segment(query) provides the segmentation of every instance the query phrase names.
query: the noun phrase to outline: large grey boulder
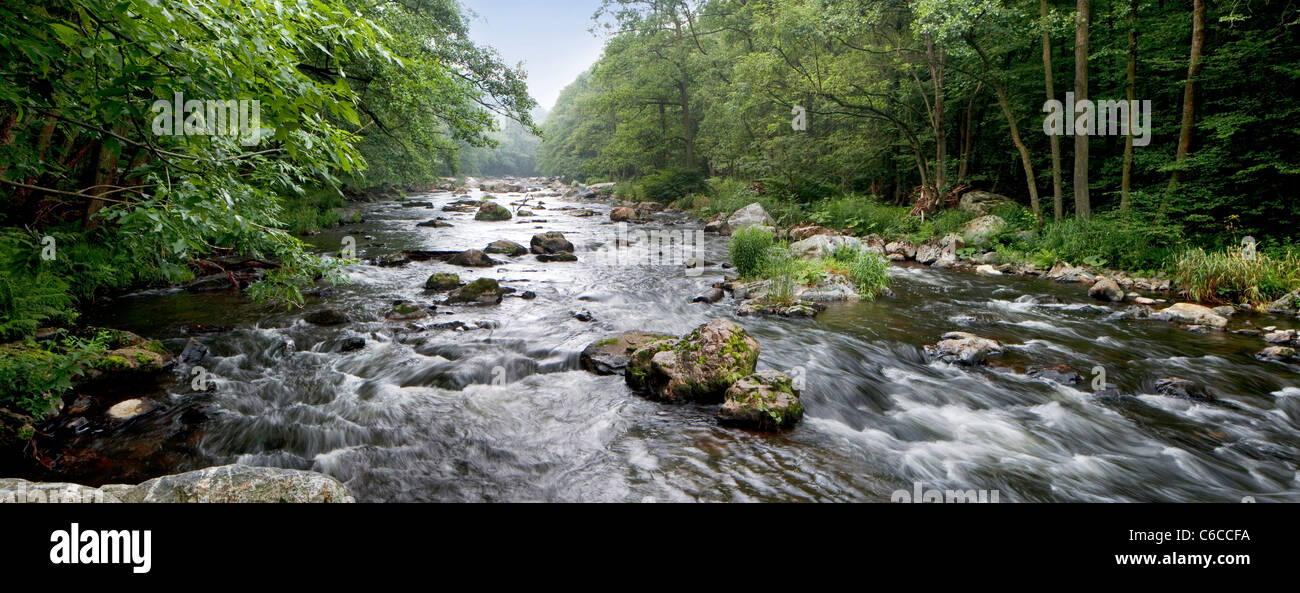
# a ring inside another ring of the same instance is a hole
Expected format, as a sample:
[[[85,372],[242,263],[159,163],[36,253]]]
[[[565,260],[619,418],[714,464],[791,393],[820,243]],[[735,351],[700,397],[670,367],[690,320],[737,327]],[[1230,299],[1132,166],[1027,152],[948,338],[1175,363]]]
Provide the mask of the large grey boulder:
[[[730,232],[734,232],[744,227],[756,225],[774,227],[776,226],[776,222],[764,209],[760,203],[754,202],[738,210],[727,219],[727,226]]]
[[[974,219],[964,225],[961,230],[961,234],[967,243],[976,244],[983,243],[1002,230],[1005,226],[1005,220],[998,216],[994,215],[986,215]]]
[[[1221,330],[1229,323],[1226,318],[1214,312],[1211,308],[1191,303],[1177,303],[1168,308],[1155,313],[1152,317],[1159,320],[1206,326]]]
[[[855,250],[862,250],[863,246],[860,240],[854,237],[844,236],[834,236],[822,234],[812,236],[789,245],[791,252],[804,259],[808,259],[831,256],[837,248],[846,246]]]
[[[991,213],[994,208],[1000,205],[1014,203],[1014,201],[1007,197],[989,192],[976,190],[964,193],[959,200],[958,209],[972,213],[978,216],[983,216]]]

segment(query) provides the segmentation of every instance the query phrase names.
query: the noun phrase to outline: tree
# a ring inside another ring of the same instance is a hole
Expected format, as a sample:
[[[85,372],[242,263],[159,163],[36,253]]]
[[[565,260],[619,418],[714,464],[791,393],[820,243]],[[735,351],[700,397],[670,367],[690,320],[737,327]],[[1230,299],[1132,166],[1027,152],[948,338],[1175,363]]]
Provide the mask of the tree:
[[[1075,102],[1088,100],[1089,12],[1089,0],[1077,0],[1076,16],[1075,61]],[[1085,219],[1091,217],[1091,211],[1088,172],[1089,160],[1089,133],[1075,129],[1073,182],[1076,216]]]
[[[1056,100],[1054,86],[1048,5],[1047,0],[1040,0],[1040,20],[1042,55],[1046,96],[1048,101]],[[1053,200],[1054,220],[1059,221],[1063,218],[1063,196],[1060,141],[1059,135],[1050,135],[1049,139],[1051,150],[1051,163],[1053,186]]]
[[[1202,50],[1204,42],[1206,9],[1204,0],[1194,0],[1193,17],[1193,24],[1187,75],[1182,100],[1182,111],[1178,143],[1175,155],[1174,167],[1169,184],[1169,189],[1173,190],[1180,182],[1182,175],[1182,166],[1186,160],[1190,149],[1193,123],[1195,116],[1195,100],[1197,81],[1202,65]]]

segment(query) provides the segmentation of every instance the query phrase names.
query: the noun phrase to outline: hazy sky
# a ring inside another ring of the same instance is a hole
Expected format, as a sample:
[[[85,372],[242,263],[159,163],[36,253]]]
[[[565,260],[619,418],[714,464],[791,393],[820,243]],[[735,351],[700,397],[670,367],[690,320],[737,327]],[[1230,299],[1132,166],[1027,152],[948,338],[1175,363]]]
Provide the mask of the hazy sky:
[[[522,61],[528,74],[528,84],[532,95],[543,108],[551,109],[562,89],[599,58],[604,41],[590,34],[591,18],[601,0],[461,0],[463,5],[478,15],[471,17],[471,36],[476,42],[497,48],[507,63],[513,64]]]

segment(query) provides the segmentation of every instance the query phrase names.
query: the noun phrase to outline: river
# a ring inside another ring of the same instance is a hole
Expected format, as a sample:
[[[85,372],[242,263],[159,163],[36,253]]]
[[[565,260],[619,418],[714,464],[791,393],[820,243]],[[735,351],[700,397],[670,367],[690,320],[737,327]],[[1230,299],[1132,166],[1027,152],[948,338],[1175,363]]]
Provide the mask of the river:
[[[1260,338],[1221,332],[1197,334],[1160,321],[1114,319],[1123,305],[1098,304],[1080,287],[1021,277],[987,277],[908,264],[891,267],[893,297],[833,306],[813,319],[735,317],[735,302],[690,303],[727,271],[715,266],[693,277],[680,266],[594,265],[592,251],[615,240],[608,204],[548,198],[528,221],[474,222],[472,213],[442,212],[440,207],[464,196],[436,193],[408,198],[433,202],[433,209],[390,202],[361,204],[365,221],[306,238],[331,253],[352,236],[363,259],[407,249],[463,250],[504,238],[527,246],[533,233],[560,231],[576,246],[577,262],[538,263],[534,256],[492,256],[508,263],[490,268],[461,268],[433,260],[398,267],[352,266],[346,283],[309,299],[305,310],[272,309],[237,295],[150,291],[120,297],[87,313],[86,323],[131,330],[181,348],[192,325],[234,327],[196,335],[213,353],[201,364],[213,377],[214,390],[195,394],[184,376],[168,386],[161,408],[115,431],[88,431],[61,442],[71,458],[59,477],[91,483],[129,481],[217,464],[237,463],[317,470],[345,481],[359,501],[888,501],[897,489],[997,490],[1000,501],[1300,501],[1300,368],[1254,360]],[[806,416],[800,426],[777,435],[718,426],[713,405],[664,405],[631,393],[619,376],[597,376],[579,369],[578,354],[587,344],[629,329],[681,334],[716,317],[733,318],[761,343],[759,367],[803,374]],[[396,299],[436,303],[422,283],[437,271],[458,272],[463,281],[487,275],[536,299],[508,297],[497,307],[441,306],[424,325],[459,320],[479,329],[412,329],[383,317]],[[921,348],[954,329],[999,340],[1008,348],[987,367],[970,368],[926,361]],[[1208,403],[1155,395],[1154,381],[1170,375],[1198,382],[1217,398]],[[1076,387],[1030,377],[1026,370],[1063,363],[1085,375]],[[301,321],[305,313],[327,308],[344,312],[353,322],[325,328]],[[637,228],[697,229],[703,224],[680,214]],[[706,260],[726,261],[726,237],[708,235]],[[1092,368],[1101,366],[1114,391],[1092,394]],[[1253,324],[1296,327],[1295,320],[1256,316]],[[360,351],[338,352],[348,336],[367,340]],[[446,216],[449,229],[415,226],[437,216]],[[595,209],[596,217],[576,217],[563,207]],[[575,320],[574,311],[590,311],[592,321]]]

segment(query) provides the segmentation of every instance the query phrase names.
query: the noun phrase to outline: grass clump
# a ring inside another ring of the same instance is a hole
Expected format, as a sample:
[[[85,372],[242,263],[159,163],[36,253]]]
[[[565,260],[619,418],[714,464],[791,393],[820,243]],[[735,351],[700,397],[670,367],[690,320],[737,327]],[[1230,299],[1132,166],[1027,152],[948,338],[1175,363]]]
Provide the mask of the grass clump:
[[[1174,281],[1186,291],[1192,299],[1203,302],[1242,302],[1254,304],[1267,304],[1300,287],[1300,257],[1290,251],[1275,255],[1263,253],[1244,254],[1240,248],[1229,248],[1223,251],[1211,252],[1198,248],[1181,252],[1173,261]]]
[[[729,251],[731,260],[737,271],[742,277],[751,278],[760,274],[768,264],[769,252],[773,246],[774,237],[772,232],[764,227],[756,226],[749,226],[736,231],[732,236],[729,243]]]

